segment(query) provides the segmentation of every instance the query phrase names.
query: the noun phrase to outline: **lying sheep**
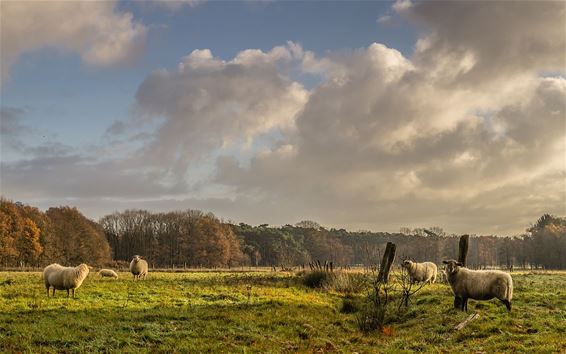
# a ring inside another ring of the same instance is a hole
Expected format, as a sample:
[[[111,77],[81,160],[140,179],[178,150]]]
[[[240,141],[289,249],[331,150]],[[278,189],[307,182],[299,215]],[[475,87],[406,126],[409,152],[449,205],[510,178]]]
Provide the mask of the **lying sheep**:
[[[513,292],[513,283],[510,274],[496,270],[471,270],[466,268],[459,262],[455,260],[446,260],[442,262],[447,265],[446,270],[449,283],[456,298],[460,298],[461,310],[467,312],[467,302],[469,298],[477,300],[488,300],[495,297],[503,303],[510,312],[511,310],[511,303]]]
[[[403,267],[407,269],[411,282],[411,283],[420,282],[425,282],[434,283],[436,279],[437,273],[437,267],[435,263],[429,262],[418,263],[409,260],[405,260],[402,264]]]
[[[132,260],[130,264],[130,271],[134,276],[134,280],[137,279],[145,279],[146,276],[148,272],[148,264],[145,260],[141,259],[141,256],[137,255],[135,255]]]
[[[118,278],[118,274],[114,271],[109,269],[101,269],[98,273],[101,277],[105,277]]]
[[[48,266],[43,270],[43,275],[48,297],[49,297],[49,291],[50,287],[53,287],[53,291],[52,295],[55,296],[55,290],[67,290],[67,297],[69,297],[69,290],[72,290],[72,296],[75,297],[75,289],[79,288],[84,280],[88,276],[90,269],[86,264],[81,264],[76,267],[65,267],[55,263]]]

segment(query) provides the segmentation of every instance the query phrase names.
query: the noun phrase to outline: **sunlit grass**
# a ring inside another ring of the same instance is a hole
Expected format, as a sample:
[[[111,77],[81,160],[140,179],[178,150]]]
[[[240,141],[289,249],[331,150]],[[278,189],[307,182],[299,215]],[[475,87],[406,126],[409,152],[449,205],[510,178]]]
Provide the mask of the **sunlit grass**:
[[[148,280],[134,282],[128,273],[120,273],[120,279],[101,279],[92,273],[77,293],[75,299],[68,299],[64,291],[58,292],[55,298],[47,298],[40,273],[4,273],[0,274],[0,324],[0,352],[173,352],[315,352],[319,351],[396,353],[420,351],[431,352],[522,352],[553,353],[566,351],[566,273],[532,274],[526,273],[514,274],[515,288],[513,312],[508,313],[498,301],[469,302],[469,312],[478,311],[481,317],[457,333],[452,328],[468,316],[453,309],[451,291],[445,283],[428,286],[415,296],[409,309],[399,314],[394,311],[390,314],[391,336],[378,333],[363,334],[356,328],[355,313],[340,313],[343,294],[307,288],[293,275],[286,273],[197,273],[151,273]],[[363,292],[352,295],[360,302],[363,298]]]

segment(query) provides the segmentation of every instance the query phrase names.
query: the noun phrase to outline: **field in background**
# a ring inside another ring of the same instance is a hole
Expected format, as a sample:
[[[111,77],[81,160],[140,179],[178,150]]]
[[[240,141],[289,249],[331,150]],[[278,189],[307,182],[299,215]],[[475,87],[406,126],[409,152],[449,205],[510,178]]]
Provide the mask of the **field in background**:
[[[515,284],[513,311],[509,314],[498,301],[469,302],[469,312],[479,312],[481,317],[460,331],[454,331],[453,327],[465,319],[467,314],[452,309],[452,294],[447,284],[436,284],[426,287],[413,297],[413,304],[402,314],[392,314],[391,333],[362,333],[357,329],[355,313],[342,313],[340,309],[344,295],[333,291],[315,290],[305,287],[295,274],[276,272],[209,272],[151,273],[146,281],[134,282],[128,273],[120,273],[120,280],[100,279],[93,273],[76,293],[77,299],[67,299],[65,291],[59,291],[55,298],[47,298],[40,272],[0,272],[0,352],[108,352],[115,351],[138,352],[291,352],[398,353],[406,351],[495,353],[520,352],[553,353],[566,352],[566,272],[533,273],[529,272],[512,273]],[[353,295],[360,302],[365,295],[363,291]]]

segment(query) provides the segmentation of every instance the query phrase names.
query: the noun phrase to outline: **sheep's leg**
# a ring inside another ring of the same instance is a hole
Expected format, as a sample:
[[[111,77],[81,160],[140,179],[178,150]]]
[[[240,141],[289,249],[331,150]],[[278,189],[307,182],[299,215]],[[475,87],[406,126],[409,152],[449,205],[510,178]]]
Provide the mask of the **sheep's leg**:
[[[456,296],[454,298],[454,308],[459,309],[463,308],[462,307],[462,299],[460,297]]]
[[[72,289],[72,297],[75,298],[75,289]]]
[[[55,290],[57,289],[53,288],[52,295],[54,298],[55,294]]]
[[[69,298],[70,292],[68,288],[67,291],[67,298]]]
[[[506,300],[501,300],[501,301],[506,307],[508,311],[511,311],[511,305],[510,301]]]
[[[46,287],[47,291],[47,295],[49,298],[49,293],[50,291],[49,286]]]
[[[463,298],[463,302],[462,311],[463,309],[466,313],[468,309],[467,305],[468,301],[468,298],[466,297]]]

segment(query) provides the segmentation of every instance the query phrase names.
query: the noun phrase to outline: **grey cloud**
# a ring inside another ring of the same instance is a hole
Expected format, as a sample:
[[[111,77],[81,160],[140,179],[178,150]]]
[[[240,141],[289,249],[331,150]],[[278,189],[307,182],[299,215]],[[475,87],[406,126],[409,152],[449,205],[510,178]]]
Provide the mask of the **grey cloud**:
[[[184,193],[183,189],[178,186],[164,186],[155,182],[151,175],[140,171],[129,171],[122,161],[98,161],[91,158],[75,155],[39,157],[12,163],[2,163],[2,194],[13,195],[26,199],[41,198],[85,198],[98,197],[102,198],[115,197],[142,198],[151,196]]]
[[[40,157],[65,155],[71,151],[70,147],[53,140],[52,136],[46,136],[36,129],[25,123],[25,116],[28,108],[10,107],[5,106],[1,108],[0,115],[0,132],[2,139],[2,148],[13,151],[26,156],[42,156]],[[34,137],[39,142],[34,145],[25,142],[26,137]]]
[[[0,110],[0,132],[5,138],[14,135],[18,135],[25,131],[25,128],[21,121],[25,113],[25,109],[14,107],[8,107],[2,106]]]
[[[399,9],[400,13],[423,24],[430,33],[419,40],[414,60],[421,65],[434,68],[439,61],[451,61],[455,67],[464,64],[467,60],[475,63],[471,66],[459,75],[455,75],[450,82],[456,85],[472,84],[502,78],[508,75],[521,74],[541,70],[566,72],[565,60],[566,46],[566,33],[563,28],[566,21],[566,8],[563,2],[557,1],[489,1],[485,2],[461,1],[417,1],[414,5]]]
[[[126,131],[126,124],[122,121],[118,120],[114,122],[106,129],[106,130],[105,134],[109,136],[119,135],[125,133]]]

